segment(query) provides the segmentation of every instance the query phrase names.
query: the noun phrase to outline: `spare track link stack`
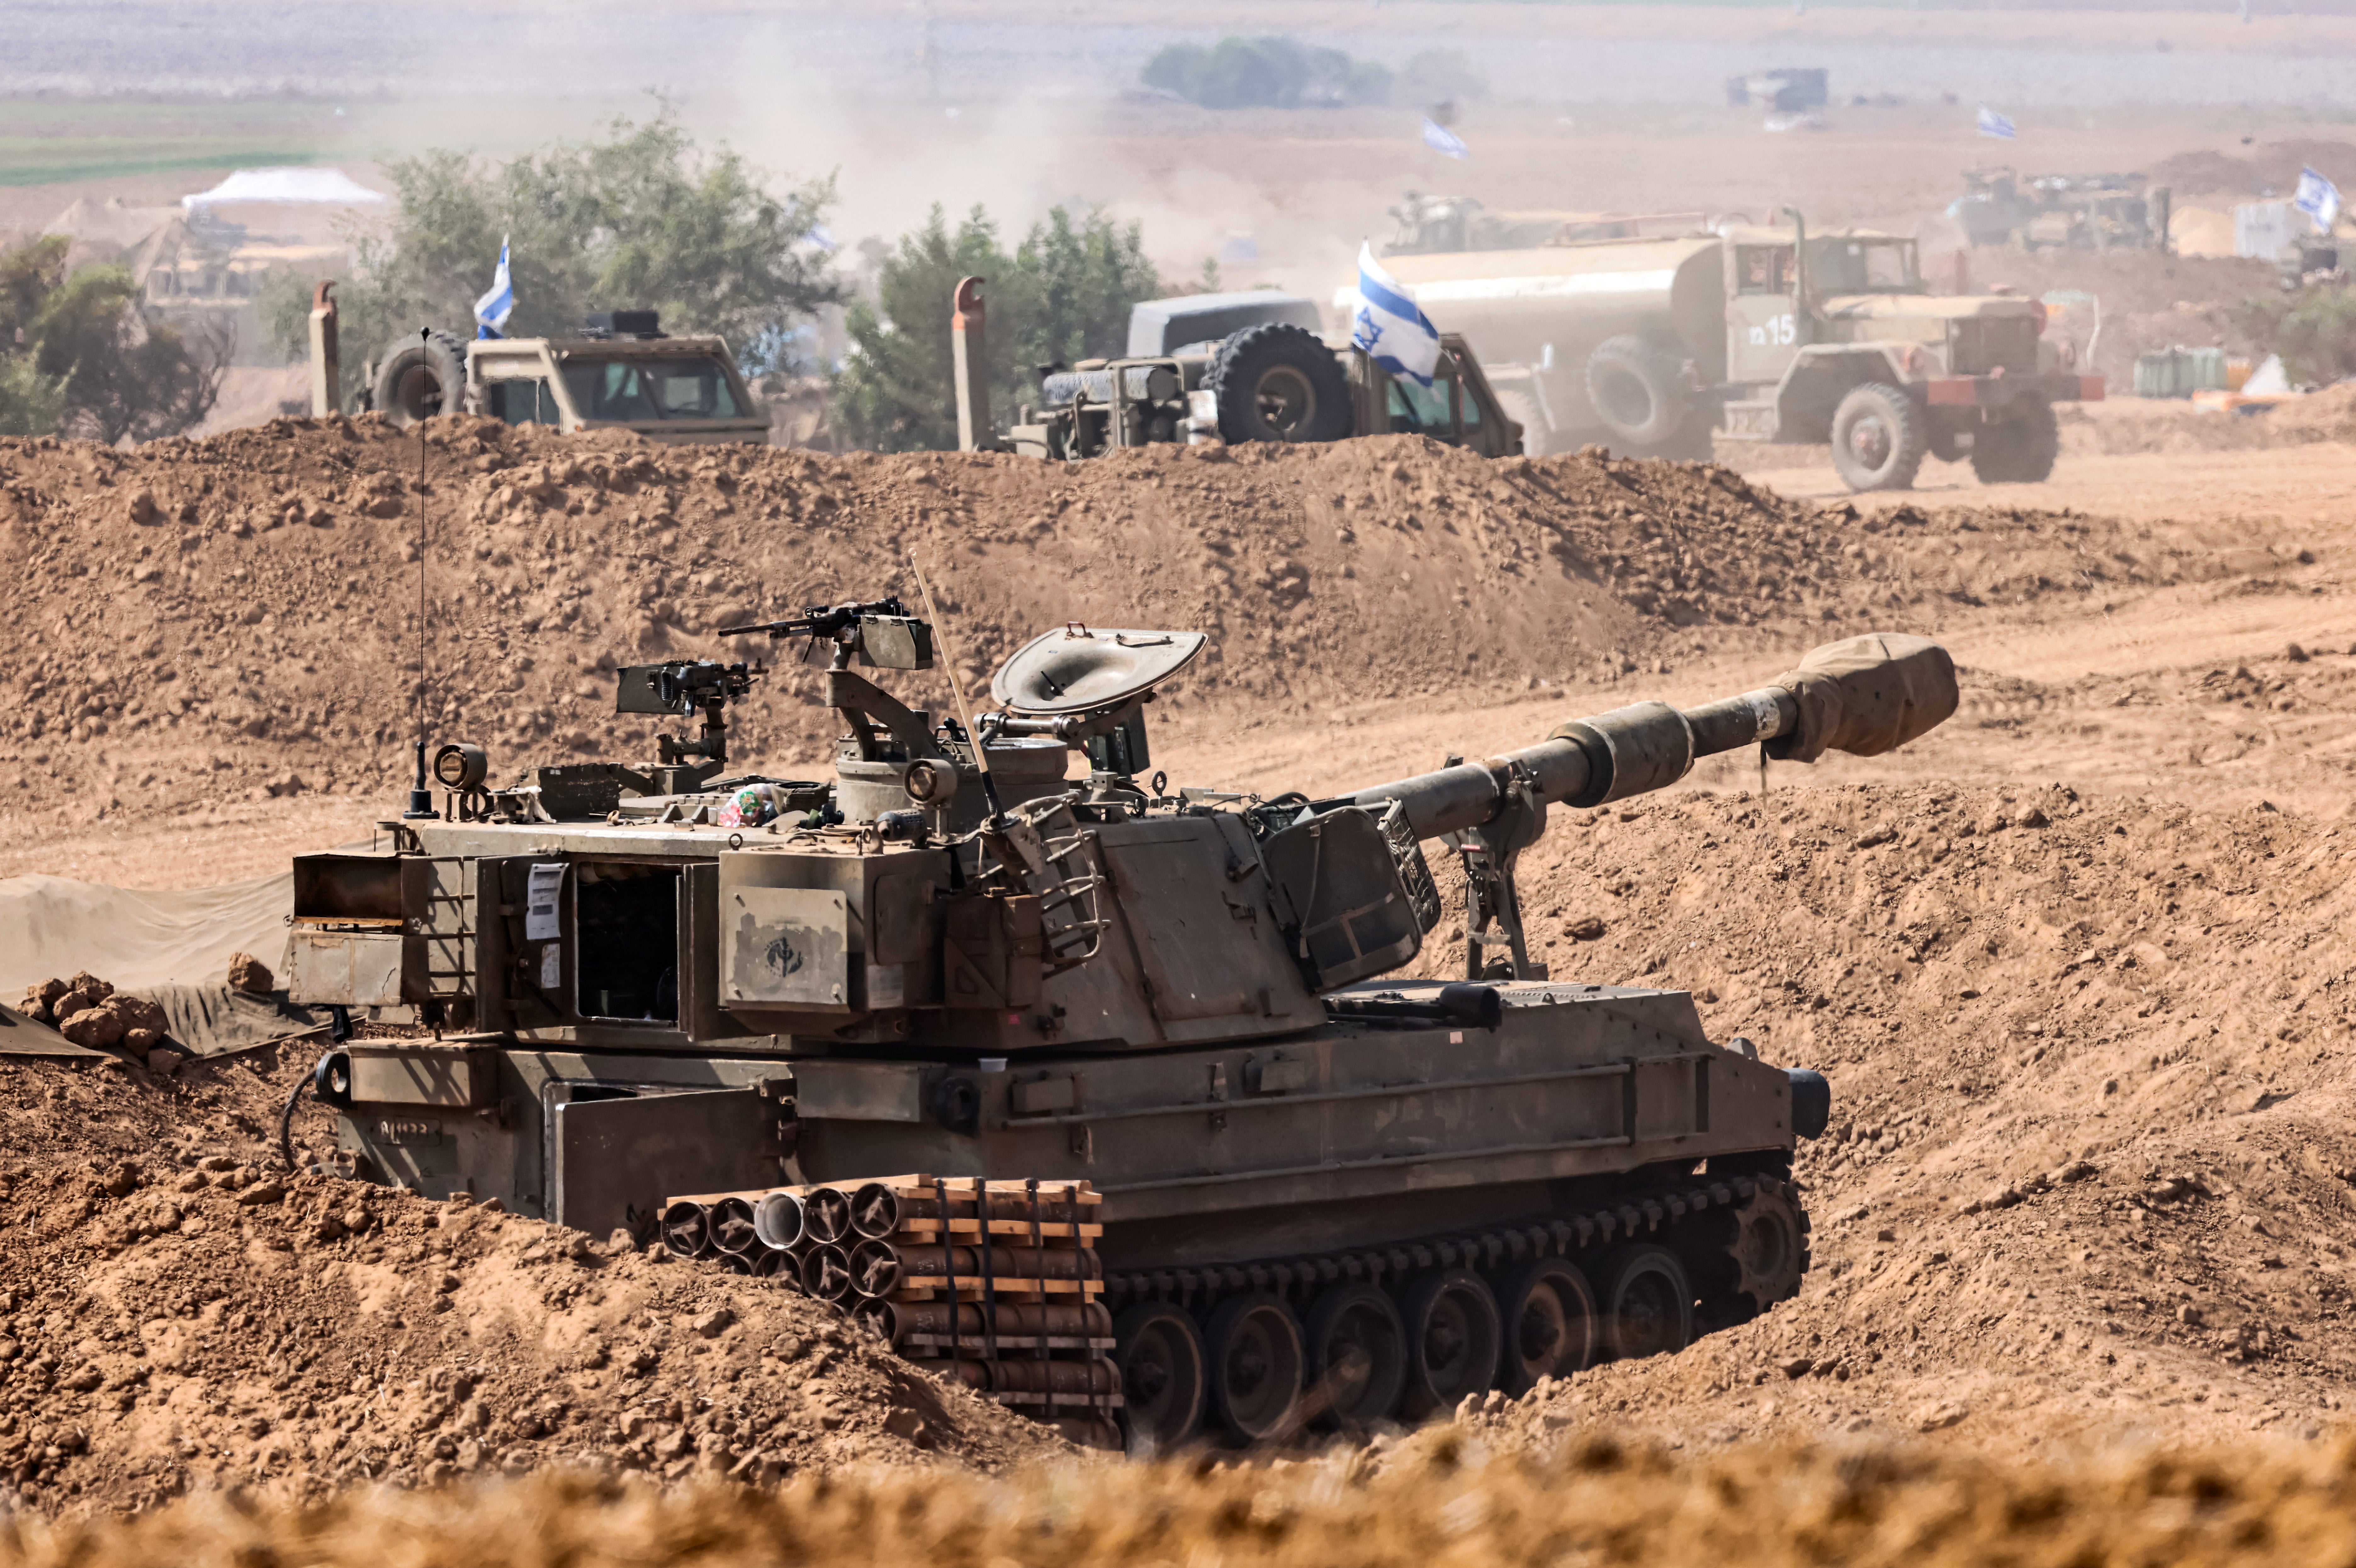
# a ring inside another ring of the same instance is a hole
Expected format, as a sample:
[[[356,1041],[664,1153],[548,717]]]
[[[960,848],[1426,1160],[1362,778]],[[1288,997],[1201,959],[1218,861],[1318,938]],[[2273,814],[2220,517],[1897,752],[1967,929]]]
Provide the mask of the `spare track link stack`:
[[[840,1309],[926,1371],[1055,1426],[1076,1444],[1118,1449],[1122,1442],[1113,1414],[1123,1405],[1096,1241],[1103,1229],[1093,1218],[1102,1198],[1087,1182],[992,1181],[921,1175],[670,1198],[661,1217],[662,1243],[678,1257],[714,1262],[734,1273],[771,1278]]]

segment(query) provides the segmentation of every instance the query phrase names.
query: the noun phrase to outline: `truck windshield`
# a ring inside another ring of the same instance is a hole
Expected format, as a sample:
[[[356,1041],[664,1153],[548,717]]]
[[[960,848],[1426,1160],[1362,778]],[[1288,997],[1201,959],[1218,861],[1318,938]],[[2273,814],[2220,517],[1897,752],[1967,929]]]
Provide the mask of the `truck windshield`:
[[[1919,293],[1922,287],[1916,263],[1913,241],[1833,237],[1810,242],[1811,290],[1819,295],[1867,293]]]
[[[576,407],[584,420],[640,422],[738,418],[744,414],[724,368],[711,357],[601,359],[573,355],[566,357],[562,374]]]

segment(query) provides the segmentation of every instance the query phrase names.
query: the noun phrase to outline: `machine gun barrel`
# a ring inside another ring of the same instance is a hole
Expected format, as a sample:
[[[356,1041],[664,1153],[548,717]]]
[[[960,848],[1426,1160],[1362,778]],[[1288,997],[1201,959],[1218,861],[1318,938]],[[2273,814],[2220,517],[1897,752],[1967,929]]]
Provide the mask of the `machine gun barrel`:
[[[1481,827],[1505,811],[1517,786],[1536,803],[1591,807],[1665,788],[1685,776],[1697,758],[1762,742],[1779,759],[1811,762],[1830,748],[1869,757],[1908,743],[1953,714],[1958,699],[1952,660],[1941,646],[1919,637],[1890,633],[1854,638],[1815,650],[1772,685],[1683,711],[1658,702],[1642,703],[1561,725],[1544,742],[1483,761],[1468,762],[1359,790],[1352,798],[1361,807],[1402,802],[1410,830],[1420,839]]]

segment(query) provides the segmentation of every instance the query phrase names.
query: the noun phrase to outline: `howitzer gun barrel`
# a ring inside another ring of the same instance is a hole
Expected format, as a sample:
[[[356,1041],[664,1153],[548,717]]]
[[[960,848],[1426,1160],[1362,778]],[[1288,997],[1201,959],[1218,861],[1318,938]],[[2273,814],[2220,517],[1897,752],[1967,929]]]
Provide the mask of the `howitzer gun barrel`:
[[[1517,786],[1536,803],[1591,807],[1665,788],[1686,775],[1697,758],[1762,742],[1779,759],[1811,762],[1830,748],[1869,757],[1908,743],[1952,715],[1958,702],[1954,666],[1944,648],[1920,637],[1885,632],[1819,647],[1771,685],[1683,711],[1658,702],[1642,703],[1560,725],[1545,742],[1479,762],[1469,762],[1359,790],[1352,798],[1364,807],[1402,802],[1410,829],[1420,839],[1478,827],[1499,816]]]

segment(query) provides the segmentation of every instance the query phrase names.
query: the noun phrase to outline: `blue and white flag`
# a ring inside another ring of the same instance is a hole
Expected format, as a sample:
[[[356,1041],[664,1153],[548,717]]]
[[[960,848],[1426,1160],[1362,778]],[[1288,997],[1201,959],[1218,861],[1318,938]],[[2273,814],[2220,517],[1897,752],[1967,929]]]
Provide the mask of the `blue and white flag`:
[[[1411,291],[1380,266],[1372,254],[1370,244],[1362,242],[1357,306],[1353,317],[1352,343],[1396,378],[1410,380],[1426,388],[1430,387],[1439,352],[1439,333],[1416,304]]]
[[[2303,166],[2292,204],[2314,220],[2319,231],[2329,235],[2341,209],[2340,194],[2331,181],[2311,167]]]
[[[2013,139],[2017,136],[2014,123],[2008,118],[1983,105],[1977,109],[1976,129],[1980,135],[2004,139]]]
[[[476,302],[473,312],[478,324],[478,338],[495,338],[499,336],[513,309],[514,298],[510,276],[508,239],[504,237],[491,288]]]
[[[1422,139],[1429,147],[1447,156],[1460,160],[1469,158],[1469,150],[1464,143],[1450,131],[1427,116],[1422,119],[1421,132]]]

